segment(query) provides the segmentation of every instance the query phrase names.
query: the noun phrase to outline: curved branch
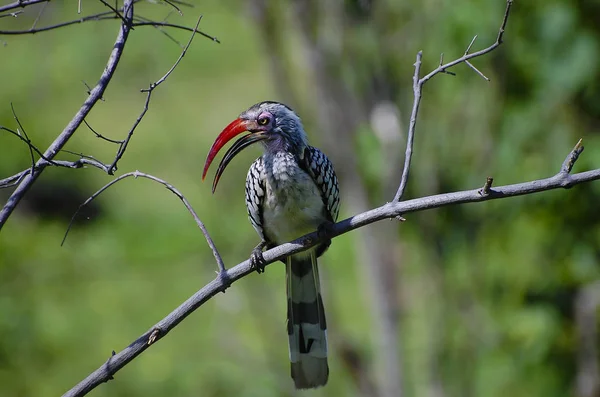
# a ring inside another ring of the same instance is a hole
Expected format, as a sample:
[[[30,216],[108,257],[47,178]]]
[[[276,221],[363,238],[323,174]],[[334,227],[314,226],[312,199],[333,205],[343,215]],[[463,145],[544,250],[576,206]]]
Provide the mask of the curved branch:
[[[535,193],[560,188],[568,188],[587,181],[600,180],[600,169],[570,175],[562,166],[560,171],[554,177],[522,183],[491,188],[491,181],[486,183],[486,189],[478,189],[437,195],[399,202],[395,201],[344,220],[332,226],[331,232],[326,238],[333,238],[369,224],[386,219],[394,219],[406,214],[456,204],[485,201]],[[102,383],[112,379],[114,374],[134,359],[155,342],[163,337],[189,315],[218,293],[223,292],[234,282],[254,272],[248,259],[247,260],[228,270],[220,273],[217,277],[201,289],[119,353],[114,353],[106,362],[77,385],[62,396],[65,397],[83,396]],[[306,250],[320,242],[317,231],[290,242],[281,245],[264,252],[264,258],[267,265],[291,255]],[[583,149],[579,142],[566,159],[572,164]]]
[[[91,90],[90,94],[77,113],[65,128],[44,153],[44,158],[52,160],[56,155],[65,145],[80,125],[91,110],[97,101],[101,99],[103,94],[111,79],[122,55],[126,41],[130,31],[133,18],[133,0],[125,0],[123,7],[124,10],[123,15],[127,22],[121,24],[115,43],[107,64],[96,86]],[[32,171],[23,178],[0,212],[0,231],[18,203],[42,172],[47,164],[46,160],[40,159]]]
[[[72,226],[80,210],[87,205],[110,187],[120,181],[129,177],[139,178],[140,177],[152,180],[153,181],[162,185],[178,197],[193,217],[197,225],[201,230],[208,244],[212,251],[218,266],[220,272],[225,272],[226,270],[222,259],[207,229],[185,196],[176,188],[171,184],[163,180],[152,175],[141,172],[136,170],[122,175],[105,185],[80,205],[75,213],[72,217],[61,243],[61,247],[63,245]]]

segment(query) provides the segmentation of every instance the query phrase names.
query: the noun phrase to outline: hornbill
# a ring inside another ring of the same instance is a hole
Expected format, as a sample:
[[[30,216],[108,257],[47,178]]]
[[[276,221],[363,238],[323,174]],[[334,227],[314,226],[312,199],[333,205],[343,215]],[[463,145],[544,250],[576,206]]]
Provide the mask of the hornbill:
[[[203,181],[211,163],[221,148],[234,137],[244,132],[249,132],[234,143],[225,154],[217,169],[212,188],[213,194],[224,170],[234,156],[253,143],[261,141],[265,153],[252,164],[247,175],[245,187],[245,198],[249,219],[261,238],[261,243],[252,251],[251,264],[260,273],[264,271],[264,260],[261,250],[290,241],[316,230],[324,237],[332,223],[337,219],[340,201],[338,183],[332,163],[322,151],[309,145],[301,120],[291,108],[278,102],[265,101],[252,106],[226,127],[219,135],[209,151],[202,176]],[[287,325],[291,374],[297,389],[313,388],[325,385],[328,379],[326,320],[321,295],[317,259],[330,246],[330,239],[315,247],[286,258]]]

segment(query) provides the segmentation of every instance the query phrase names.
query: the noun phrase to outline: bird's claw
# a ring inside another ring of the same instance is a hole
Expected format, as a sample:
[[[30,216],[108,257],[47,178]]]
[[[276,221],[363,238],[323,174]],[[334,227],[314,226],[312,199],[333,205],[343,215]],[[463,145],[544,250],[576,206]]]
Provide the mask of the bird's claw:
[[[325,221],[318,226],[317,231],[317,237],[320,239],[330,239],[331,236],[333,232],[333,229],[334,223],[330,221]]]
[[[256,270],[257,273],[264,273],[266,264],[266,262],[263,255],[263,251],[262,251],[266,244],[262,241],[258,246],[254,248],[252,252],[250,257],[250,261],[252,269]]]

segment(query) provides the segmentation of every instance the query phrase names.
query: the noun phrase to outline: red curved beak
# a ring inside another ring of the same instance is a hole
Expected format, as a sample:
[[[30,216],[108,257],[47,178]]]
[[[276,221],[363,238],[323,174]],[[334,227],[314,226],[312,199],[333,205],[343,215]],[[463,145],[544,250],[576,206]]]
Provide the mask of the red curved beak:
[[[203,181],[205,179],[208,169],[210,165],[216,156],[223,146],[233,138],[243,132],[247,131],[247,121],[239,118],[230,123],[219,135],[213,144],[207,156],[203,172],[202,179]]]
[[[213,144],[207,156],[201,180],[205,179],[208,169],[218,153],[224,145],[236,136],[248,130],[252,123],[250,121],[238,118],[229,124],[219,135]],[[266,139],[266,134],[262,132],[252,132],[238,139],[226,153],[219,165],[213,182],[212,191],[214,193],[219,180],[225,168],[234,157],[245,148],[253,143]]]

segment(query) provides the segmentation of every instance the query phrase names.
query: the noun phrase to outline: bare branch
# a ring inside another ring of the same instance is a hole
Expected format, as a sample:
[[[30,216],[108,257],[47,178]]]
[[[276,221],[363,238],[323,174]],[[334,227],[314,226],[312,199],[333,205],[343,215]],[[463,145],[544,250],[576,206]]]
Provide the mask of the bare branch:
[[[31,172],[31,169],[27,169],[20,172],[14,175],[0,180],[0,189],[13,187],[14,186],[20,183],[23,178]]]
[[[127,148],[130,141],[136,129],[148,111],[151,98],[153,91],[168,78],[186,54],[196,34],[197,30],[202,18],[202,15],[198,19],[194,29],[191,29],[192,33],[187,44],[183,49],[180,55],[176,61],[172,66],[158,81],[151,83],[147,89],[143,89],[140,91],[147,94],[143,109],[142,111],[135,121],[124,140],[120,144],[115,158],[109,168],[108,173],[112,175],[117,168],[117,164],[122,157]]]
[[[64,22],[40,28],[36,28],[35,25],[31,28],[27,30],[16,30],[12,31],[8,30],[0,30],[0,35],[16,35],[33,34],[37,33],[51,30],[85,22],[90,21],[113,20],[119,18],[111,10],[106,12],[100,13],[74,20]]]
[[[123,17],[117,8],[109,4],[104,0],[99,0],[99,1],[111,10],[114,15],[120,19],[121,19],[122,23],[127,24],[131,23]]]
[[[464,203],[478,202],[530,194],[561,188],[568,188],[581,183],[600,179],[600,169],[570,175],[562,171],[549,178],[511,185],[502,186],[489,190],[488,194],[482,195],[480,189],[442,194],[399,202],[395,201],[346,219],[333,225],[327,238],[333,238],[364,226],[386,219],[394,219],[404,214]],[[99,385],[113,378],[114,374],[163,337],[188,316],[218,293],[223,292],[234,282],[254,272],[249,259],[221,273],[215,278],[119,353],[112,355],[109,360],[66,393],[62,397],[83,396]],[[317,231],[290,242],[263,252],[266,265],[282,259],[288,256],[309,249],[322,241]],[[139,176],[150,177],[136,171],[115,180],[100,190],[103,190],[126,176]],[[151,177],[149,178],[169,187],[166,182]],[[192,209],[186,204],[187,209],[194,214]],[[181,198],[183,196],[170,189]],[[491,177],[489,183],[491,187]]]
[[[9,17],[18,17],[19,13],[20,14],[24,12],[21,10],[13,12],[11,12],[6,14],[2,14],[1,13],[0,18]]]
[[[119,144],[121,144],[125,141],[121,140],[116,140],[108,138],[102,135],[92,128],[88,122],[84,119],[83,121],[86,126],[87,126],[89,130],[93,132],[96,137],[106,141],[110,143]]]
[[[33,168],[29,168],[9,177],[0,180],[0,189],[9,188],[19,183],[26,176],[39,171],[48,166],[53,166],[76,169],[82,168],[86,165],[89,165],[102,170],[102,171],[107,172],[109,166],[97,160],[90,156],[86,156],[82,154],[77,154],[83,157],[75,161],[53,160],[49,160],[43,157],[35,164]]]
[[[201,31],[194,29],[181,25],[164,22],[144,21],[138,22],[136,21],[133,25],[134,27],[141,26],[165,27],[169,27],[196,33],[215,42],[220,43],[220,41],[217,37],[209,35]]]
[[[21,138],[27,143],[30,155],[31,163],[31,171],[32,173],[35,167],[35,159],[33,151],[33,146],[28,136],[17,115],[14,108],[13,103],[11,103],[11,108],[13,116],[19,127],[17,131],[17,135]],[[21,137],[20,132],[22,132],[25,137],[24,139]]]
[[[59,23],[40,28],[36,28],[37,22],[37,18],[31,29],[26,30],[0,30],[0,35],[18,35],[33,34],[52,30],[91,21],[102,21],[120,19],[121,15],[118,11],[107,11],[72,20]],[[167,27],[196,33],[215,42],[220,43],[218,38],[207,34],[197,29],[193,29],[186,26],[165,22],[152,21],[138,16],[134,16],[130,27],[145,26],[151,26],[158,29]],[[141,0],[134,0],[133,3],[140,1]],[[12,16],[11,14],[7,14],[4,16]],[[172,39],[168,34],[167,36]]]
[[[35,168],[35,161],[33,157],[33,152],[37,153],[40,157],[50,163],[53,161],[49,159],[44,156],[44,155],[31,141],[21,126],[20,126],[24,133],[25,137],[20,134],[19,130],[16,131],[6,127],[0,125],[0,129],[8,132],[20,139],[23,142],[28,145],[28,148],[32,157],[32,161],[33,163],[31,169]],[[0,188],[3,187],[0,182]],[[13,113],[14,115],[14,108]],[[11,106],[12,108],[12,103]],[[18,123],[18,119],[17,120]]]
[[[48,4],[48,2],[45,2],[41,8],[37,16],[32,25],[31,29],[35,29],[35,26],[36,28],[38,22],[43,14]]]
[[[179,15],[182,16],[183,16],[183,12],[181,10],[175,3],[168,0],[162,0],[176,10]]]
[[[408,132],[403,171],[399,188],[393,200],[398,202],[402,197],[407,185],[412,156],[412,151],[417,118],[421,97],[422,88],[424,84],[436,75],[440,73],[453,74],[446,70],[461,63],[465,63],[478,74],[485,79],[489,81],[487,77],[468,61],[469,60],[489,53],[501,45],[503,41],[503,37],[513,0],[507,0],[506,8],[496,41],[488,47],[482,50],[469,54],[469,52],[477,37],[474,37],[467,48],[463,56],[450,62],[443,64],[443,53],[440,59],[440,63],[438,67],[424,77],[419,78],[422,59],[422,51],[418,52],[416,57],[415,68],[413,79],[413,93],[414,97]]]
[[[183,203],[193,217],[196,223],[204,235],[207,242],[213,253],[218,265],[220,274],[224,274],[226,271],[223,261],[215,245],[206,228],[189,202],[181,192],[168,182],[154,176],[136,170],[136,171],[124,174],[113,180],[104,186],[87,199],[83,204],[81,204],[73,216],[61,243],[61,247],[63,245],[72,226],[80,210],[87,205],[110,187],[120,181],[129,177],[133,177],[136,178],[141,177],[149,179],[164,186],[178,197]]]
[[[13,10],[14,9],[24,8],[28,6],[40,3],[44,3],[49,1],[51,0],[19,0],[12,3],[2,6],[0,6],[0,12],[4,12]]]
[[[124,5],[124,16],[130,22],[121,24],[114,46],[108,61],[107,65],[102,74],[99,81],[72,120],[44,153],[46,159],[52,160],[68,141],[83,121],[94,105],[102,96],[115,71],[124,49],[125,44],[130,31],[130,25],[133,15],[133,0],[125,0]],[[27,174],[21,181],[18,187],[12,194],[0,212],[0,231],[3,226],[21,199],[42,172],[47,164],[46,160],[40,159],[37,163],[33,172]]]

